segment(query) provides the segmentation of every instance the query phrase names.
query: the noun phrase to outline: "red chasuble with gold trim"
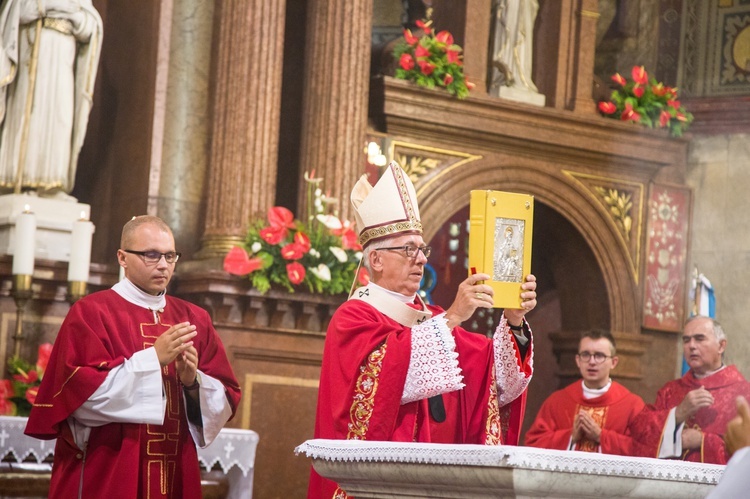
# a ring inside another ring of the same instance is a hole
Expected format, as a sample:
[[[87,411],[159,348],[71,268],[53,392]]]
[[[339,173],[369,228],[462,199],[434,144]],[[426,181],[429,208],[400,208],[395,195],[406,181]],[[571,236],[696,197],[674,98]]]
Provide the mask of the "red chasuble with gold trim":
[[[455,327],[453,333],[465,388],[442,395],[446,416],[446,420],[439,424],[431,418],[427,399],[401,404],[411,353],[411,329],[384,315],[367,303],[357,300],[348,300],[333,315],[326,337],[320,381],[315,429],[315,439],[354,439],[384,441],[483,444],[497,445],[503,443],[501,413],[498,403],[492,339]],[[333,482],[323,478],[312,469],[308,498],[343,498],[347,495]],[[525,405],[525,392],[505,408],[510,435],[518,435]],[[516,357],[522,373],[531,374],[525,359],[522,363],[516,350]],[[434,316],[444,312],[441,308],[427,305]]]
[[[602,453],[630,456],[637,456],[643,453],[631,436],[629,424],[645,405],[642,399],[629,391],[622,385],[613,381],[608,391],[601,396],[589,399],[583,397],[582,381],[577,381],[555,392],[546,399],[525,436],[525,445],[535,447],[563,450],[568,450],[575,416],[582,410],[588,413],[602,429],[600,440]],[[599,444],[587,439],[583,439],[575,444],[574,451],[599,452]]]
[[[669,382],[658,391],[655,404],[646,406],[634,423],[634,435],[647,446],[649,457],[658,457],[666,421],[670,410],[680,404],[687,393],[702,386],[710,392],[714,399],[713,405],[699,410],[685,422],[685,428],[697,428],[704,434],[701,448],[684,452],[682,458],[687,461],[717,464],[727,464],[728,457],[723,438],[727,424],[736,414],[735,398],[741,394],[750,401],[750,384],[734,366],[731,365],[703,379],[696,379],[691,370],[681,378]]]
[[[121,364],[136,352],[152,346],[157,337],[174,324],[187,321],[197,326],[198,336],[194,338],[199,360],[198,369],[224,383],[231,406],[236,408],[240,398],[240,390],[222,345],[206,311],[185,301],[167,296],[166,306],[155,324],[153,311],[130,303],[110,289],[84,297],[72,306],[58,334],[46,372],[26,428],[26,434],[41,439],[57,438],[49,497],[78,497],[79,482],[82,486],[82,497],[133,498],[201,498],[200,473],[195,445],[189,432],[181,390],[173,363],[162,369],[163,388],[168,398],[164,425],[119,424],[113,423],[91,429],[86,455],[75,445],[66,419],[92,395],[105,379],[109,370]]]

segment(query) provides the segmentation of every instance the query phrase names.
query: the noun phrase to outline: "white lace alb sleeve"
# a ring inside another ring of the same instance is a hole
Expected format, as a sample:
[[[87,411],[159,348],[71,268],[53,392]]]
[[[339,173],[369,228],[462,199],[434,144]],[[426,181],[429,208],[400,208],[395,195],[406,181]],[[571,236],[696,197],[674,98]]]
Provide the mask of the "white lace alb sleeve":
[[[403,404],[458,390],[465,386],[462,382],[463,378],[458,362],[455,341],[445,319],[445,314],[441,314],[413,327],[411,331],[411,357],[401,402]]]
[[[521,395],[528,385],[531,379],[531,375],[527,376],[521,369],[517,358],[515,341],[509,331],[507,321],[504,314],[493,336],[493,344],[499,403],[501,407],[511,402]],[[529,345],[529,365],[533,372],[533,345]]]

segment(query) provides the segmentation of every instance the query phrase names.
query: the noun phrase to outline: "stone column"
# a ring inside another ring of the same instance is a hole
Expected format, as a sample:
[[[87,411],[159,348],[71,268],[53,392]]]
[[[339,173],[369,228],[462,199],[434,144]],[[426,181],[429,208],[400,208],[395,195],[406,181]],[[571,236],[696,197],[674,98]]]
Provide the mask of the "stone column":
[[[356,181],[364,172],[366,158],[364,153],[368,108],[369,82],[373,0],[311,0],[308,5],[305,63],[302,139],[300,159],[300,195],[299,206],[304,206],[305,191],[302,173],[315,170],[315,176],[324,178],[322,189],[340,201],[340,216],[351,220],[349,194]]]
[[[210,122],[209,80],[210,76],[213,3],[200,0],[174,0],[174,2],[162,2],[160,20],[163,26],[160,32],[169,35],[168,45],[160,38],[158,59],[160,64],[168,63],[167,70],[161,69],[157,74],[152,155],[147,213],[161,217],[171,226],[177,246],[187,260],[198,250],[200,242],[195,236],[203,231],[201,216],[208,158]]]
[[[223,256],[232,245],[241,243],[244,239],[248,220],[254,216],[262,216],[274,202],[277,169],[285,13],[286,0],[228,0],[216,3],[214,21],[213,62],[212,66],[214,78],[212,101],[213,116],[205,226],[201,249],[197,257],[203,259]]]

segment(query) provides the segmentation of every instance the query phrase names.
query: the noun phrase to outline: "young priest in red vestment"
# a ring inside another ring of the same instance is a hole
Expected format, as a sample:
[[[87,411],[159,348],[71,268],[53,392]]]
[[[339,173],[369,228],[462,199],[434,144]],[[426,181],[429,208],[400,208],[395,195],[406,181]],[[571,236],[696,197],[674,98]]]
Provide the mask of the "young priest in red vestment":
[[[363,261],[371,276],[370,284],[356,290],[332,317],[326,336],[319,388],[315,438],[447,443],[496,444],[516,444],[523,415],[526,389],[532,373],[531,331],[523,316],[536,305],[536,279],[530,274],[522,285],[522,309],[506,310],[492,340],[458,327],[479,307],[490,307],[493,303],[493,289],[480,281],[491,279],[488,274],[475,274],[461,283],[454,302],[447,310],[424,303],[417,293],[430,250],[425,246],[414,187],[405,172],[396,163],[391,163],[373,188],[364,175],[358,182],[351,195],[364,252]],[[312,470],[308,494],[310,498],[342,498],[347,496],[334,482],[324,479]]]
[[[534,447],[625,455],[640,455],[642,451],[631,436],[629,425],[644,406],[643,400],[609,377],[617,362],[615,340],[609,332],[601,330],[592,330],[582,333],[576,361],[583,379],[553,393],[543,404],[535,420],[525,436],[525,444]]]
[[[171,230],[160,218],[142,215],[129,221],[123,229],[118,258],[126,277],[110,289],[92,294],[77,301],[71,308],[57,336],[50,359],[25,431],[27,435],[42,439],[57,439],[49,497],[166,498],[201,498],[200,473],[195,445],[206,447],[233,415],[240,399],[240,390],[220,340],[206,311],[187,302],[164,295],[178,258]]]
[[[694,316],[687,321],[683,333],[683,353],[690,370],[681,378],[669,382],[658,391],[655,404],[646,406],[634,423],[634,434],[647,445],[649,456],[661,458],[679,458],[689,461],[718,464],[726,464],[729,457],[723,439],[727,424],[736,415],[735,402],[739,394],[750,400],[750,384],[733,364],[728,366],[723,363],[723,356],[727,342],[725,334],[718,322],[711,318],[702,316]]]

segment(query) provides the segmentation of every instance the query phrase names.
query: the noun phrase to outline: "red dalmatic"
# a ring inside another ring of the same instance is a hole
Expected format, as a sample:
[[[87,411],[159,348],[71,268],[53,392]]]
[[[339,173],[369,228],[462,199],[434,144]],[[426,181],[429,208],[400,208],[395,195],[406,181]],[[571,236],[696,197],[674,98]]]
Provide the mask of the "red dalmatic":
[[[231,406],[236,409],[240,396],[240,390],[220,341],[207,312],[182,300],[169,297],[157,323],[151,310],[130,303],[110,289],[80,299],[70,310],[58,334],[48,366],[26,428],[26,434],[41,439],[57,439],[49,497],[79,497],[79,485],[82,497],[131,498],[201,498],[200,473],[196,449],[189,431],[182,394],[173,363],[162,369],[162,383],[168,402],[163,425],[114,423],[92,428],[85,453],[75,444],[67,420],[101,385],[110,370],[120,365],[136,352],[151,347],[156,339],[173,324],[188,321],[197,326],[198,335],[194,339],[201,371],[223,383]]]

